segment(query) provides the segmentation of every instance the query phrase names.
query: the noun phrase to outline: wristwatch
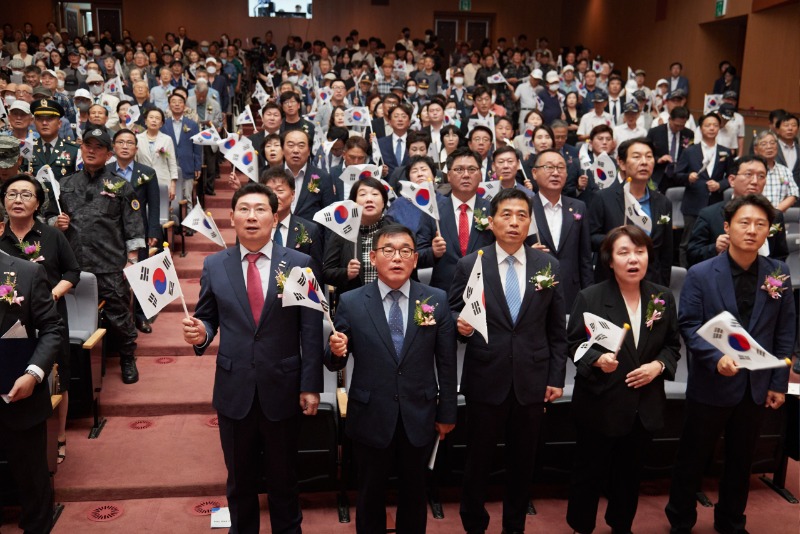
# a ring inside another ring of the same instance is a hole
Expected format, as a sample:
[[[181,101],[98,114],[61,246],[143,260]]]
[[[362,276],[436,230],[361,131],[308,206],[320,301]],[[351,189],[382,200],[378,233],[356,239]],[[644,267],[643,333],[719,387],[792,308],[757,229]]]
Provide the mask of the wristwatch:
[[[663,361],[657,360],[655,361],[660,364],[661,368],[661,369],[658,374],[658,375],[662,375],[665,369],[665,364]]]
[[[41,384],[42,380],[36,372],[31,369],[29,369],[24,372],[34,377],[37,383],[37,384]]]

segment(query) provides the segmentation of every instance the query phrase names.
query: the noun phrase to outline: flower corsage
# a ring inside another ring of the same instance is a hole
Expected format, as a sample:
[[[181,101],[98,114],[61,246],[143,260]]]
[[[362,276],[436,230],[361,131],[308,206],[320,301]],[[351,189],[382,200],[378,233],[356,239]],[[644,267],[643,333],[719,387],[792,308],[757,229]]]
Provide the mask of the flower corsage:
[[[535,290],[540,291],[544,289],[549,289],[555,287],[559,282],[555,280],[555,276],[552,272],[552,268],[549,262],[547,267],[536,272],[534,276],[528,282],[535,285]]]
[[[0,285],[0,301],[6,302],[10,305],[20,305],[24,301],[24,297],[18,295],[16,288],[16,274],[13,272],[5,272],[6,278],[4,283]]]
[[[483,231],[487,229],[489,225],[489,223],[485,208],[475,209],[473,215],[475,227],[478,231]]]
[[[20,242],[17,246],[22,252],[25,255],[26,259],[32,262],[39,262],[44,261],[45,258],[41,255],[41,244],[38,240],[32,244],[25,241]]]
[[[100,195],[105,195],[114,198],[120,193],[126,182],[125,181],[121,181],[114,183],[108,180],[103,180],[103,190]]]
[[[670,224],[671,220],[670,216],[666,215],[661,215],[657,222],[657,224],[661,224],[665,225]]]
[[[295,238],[295,248],[299,248],[304,245],[309,245],[313,243],[313,242],[309,235],[307,230],[303,224],[299,224],[299,228],[294,228],[298,232]]]
[[[657,295],[651,295],[651,300],[648,304],[646,312],[646,326],[651,330],[652,330],[654,323],[662,318],[665,307],[665,300],[662,299],[662,292]]]
[[[761,288],[762,289],[767,292],[772,299],[778,299],[782,298],[782,293],[787,289],[784,285],[785,281],[789,278],[790,275],[782,274],[779,268],[772,273],[766,276],[764,283]]]
[[[782,231],[783,231],[783,227],[779,223],[775,223],[770,226],[768,237],[773,237]]]
[[[430,300],[430,296],[422,301],[417,300],[416,303],[414,313],[414,321],[417,326],[431,326],[436,324],[434,314],[437,305],[430,305],[426,303]]]
[[[163,157],[167,157],[169,156],[168,152],[165,147],[161,146],[157,151],[157,154]]]
[[[307,189],[310,193],[316,194],[320,193],[320,177],[316,174],[312,174],[310,180],[308,184]]]
[[[287,278],[286,273],[282,270],[278,269],[276,272],[275,278],[277,286],[278,292],[278,298],[282,298],[285,284]]]

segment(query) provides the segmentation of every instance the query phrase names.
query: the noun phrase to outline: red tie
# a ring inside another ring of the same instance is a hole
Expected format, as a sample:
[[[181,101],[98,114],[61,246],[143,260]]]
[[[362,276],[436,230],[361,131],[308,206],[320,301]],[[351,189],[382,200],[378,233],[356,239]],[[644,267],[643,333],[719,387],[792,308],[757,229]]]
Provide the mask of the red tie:
[[[256,261],[264,254],[260,253],[248,253],[245,257],[249,263],[247,274],[247,291],[248,299],[255,322],[258,325],[264,304],[264,297],[260,273],[256,265]]]
[[[470,223],[467,215],[468,205],[466,204],[461,204],[460,210],[458,230],[459,242],[462,256],[466,256],[469,238],[469,231]]]

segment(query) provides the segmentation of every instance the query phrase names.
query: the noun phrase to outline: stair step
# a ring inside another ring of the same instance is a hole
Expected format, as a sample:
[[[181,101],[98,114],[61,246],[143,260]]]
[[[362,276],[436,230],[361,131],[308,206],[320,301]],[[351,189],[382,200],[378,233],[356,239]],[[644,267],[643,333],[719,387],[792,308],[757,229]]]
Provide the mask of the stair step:
[[[181,307],[180,311],[169,312],[164,310],[159,314],[156,322],[152,323],[153,332],[149,334],[139,333],[137,341],[138,347],[135,355],[142,357],[183,356],[195,357],[193,348],[183,340],[182,321],[185,315]],[[205,356],[211,356],[217,354],[219,340],[215,339],[205,351]],[[194,311],[194,307],[188,309],[191,315]]]

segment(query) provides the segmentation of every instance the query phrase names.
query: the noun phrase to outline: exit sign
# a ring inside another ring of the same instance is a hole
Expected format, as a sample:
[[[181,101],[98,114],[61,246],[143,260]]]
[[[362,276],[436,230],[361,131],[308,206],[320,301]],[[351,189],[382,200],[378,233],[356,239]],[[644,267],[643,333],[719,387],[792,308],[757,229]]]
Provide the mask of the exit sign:
[[[716,0],[715,7],[715,17],[722,17],[726,15],[727,9],[727,0]]]
[[[462,11],[471,11],[471,4],[472,4],[471,0],[459,0],[459,10]]]

